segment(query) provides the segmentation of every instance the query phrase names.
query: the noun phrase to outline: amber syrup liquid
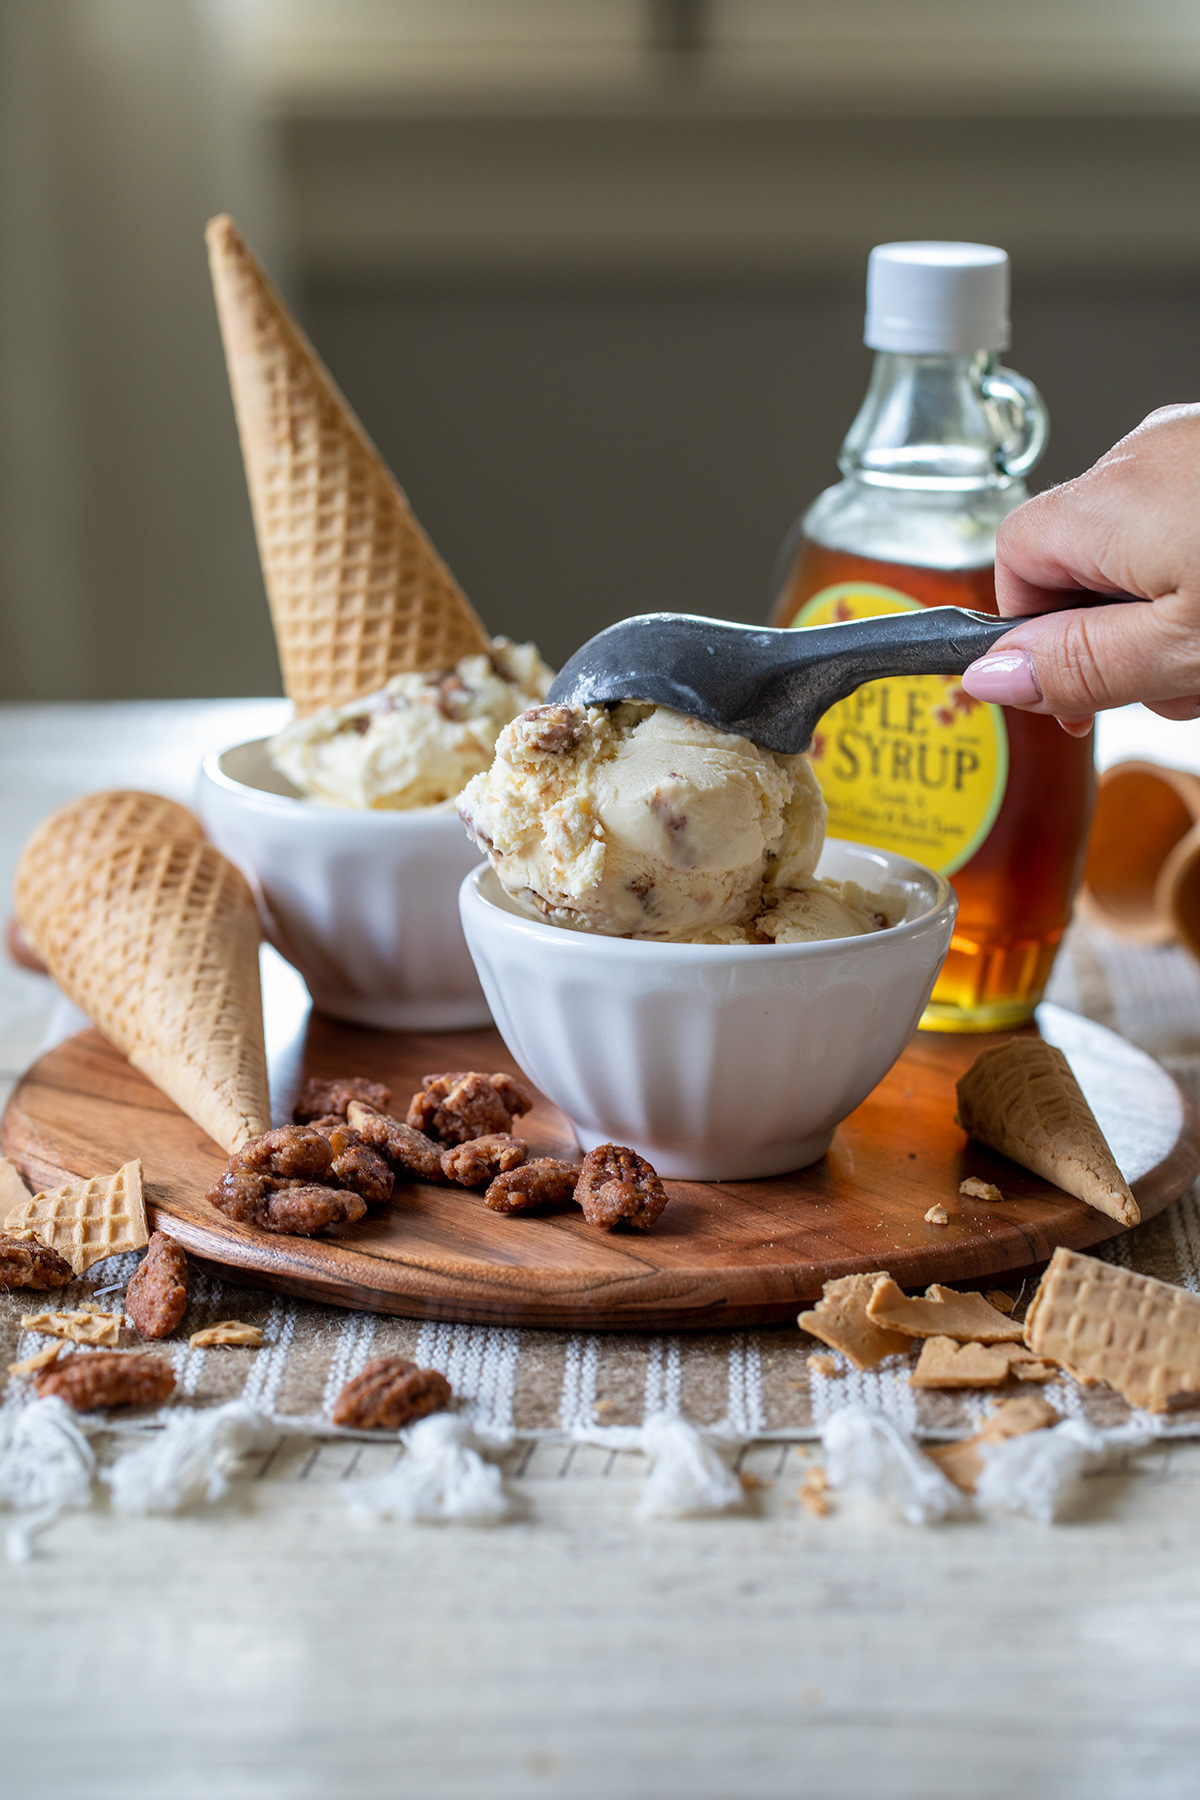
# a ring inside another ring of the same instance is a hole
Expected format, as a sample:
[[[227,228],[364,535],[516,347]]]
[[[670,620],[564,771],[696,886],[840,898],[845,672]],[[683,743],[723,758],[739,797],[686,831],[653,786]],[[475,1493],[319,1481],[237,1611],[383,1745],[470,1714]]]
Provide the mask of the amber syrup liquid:
[[[1010,757],[1006,789],[989,834],[967,862],[950,877],[959,899],[959,911],[950,951],[921,1024],[924,1029],[963,1031],[1005,1030],[1025,1022],[1042,996],[1070,914],[1081,873],[1094,795],[1093,739],[1069,737],[1052,718],[1004,708]],[[810,597],[835,584],[861,582],[893,588],[926,605],[959,605],[997,614],[993,566],[946,570],[877,560],[804,540],[771,621],[786,626]]]

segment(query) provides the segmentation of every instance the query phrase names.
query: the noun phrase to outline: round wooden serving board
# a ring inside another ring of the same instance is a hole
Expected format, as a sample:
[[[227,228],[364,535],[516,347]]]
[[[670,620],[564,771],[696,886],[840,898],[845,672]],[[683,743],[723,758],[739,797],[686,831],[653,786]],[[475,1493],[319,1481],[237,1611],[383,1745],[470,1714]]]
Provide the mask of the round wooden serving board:
[[[919,1034],[880,1086],[839,1130],[829,1155],[810,1169],[765,1181],[668,1184],[671,1203],[651,1234],[597,1231],[571,1206],[543,1216],[507,1217],[486,1210],[480,1192],[401,1181],[393,1200],[357,1223],[311,1239],[268,1234],[224,1219],[203,1196],[226,1162],[218,1148],[93,1030],[63,1042],[31,1068],[14,1091],[2,1125],[3,1150],[37,1188],[110,1170],[140,1155],[153,1219],[193,1255],[229,1278],[338,1305],[419,1317],[567,1328],[678,1329],[789,1322],[832,1276],[886,1268],[903,1286],[998,1279],[1042,1265],[1058,1244],[1086,1249],[1118,1233],[1116,1223],[966,1139],[954,1123],[954,1081],[993,1038]],[[1147,1218],[1184,1192],[1200,1169],[1200,1148],[1186,1104],[1166,1071],[1113,1033],[1055,1007],[1040,1013],[1042,1032],[1066,1051]],[[304,1046],[304,1072],[324,1076],[363,1074],[388,1083],[401,1110],[424,1074],[450,1068],[516,1069],[493,1031],[439,1035],[384,1034],[312,1017]],[[578,1155],[569,1123],[543,1099],[520,1126],[534,1154]],[[972,1173],[1002,1188],[1003,1206],[958,1199],[958,1182]],[[922,1215],[936,1202],[947,1208],[949,1225],[929,1226]]]

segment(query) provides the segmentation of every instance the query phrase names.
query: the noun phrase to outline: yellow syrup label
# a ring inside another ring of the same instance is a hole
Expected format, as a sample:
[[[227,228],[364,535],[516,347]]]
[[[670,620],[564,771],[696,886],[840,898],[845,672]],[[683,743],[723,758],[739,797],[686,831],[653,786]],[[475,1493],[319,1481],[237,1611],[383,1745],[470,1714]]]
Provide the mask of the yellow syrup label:
[[[1002,709],[967,695],[957,676],[931,675],[880,680],[867,684],[825,713],[814,735],[812,759],[828,805],[828,833],[905,854],[947,875],[962,867],[986,839],[1002,802],[1008,774],[1008,740]],[[845,583],[825,588],[807,601],[790,622],[797,628],[920,608],[918,602],[895,589],[863,583]]]

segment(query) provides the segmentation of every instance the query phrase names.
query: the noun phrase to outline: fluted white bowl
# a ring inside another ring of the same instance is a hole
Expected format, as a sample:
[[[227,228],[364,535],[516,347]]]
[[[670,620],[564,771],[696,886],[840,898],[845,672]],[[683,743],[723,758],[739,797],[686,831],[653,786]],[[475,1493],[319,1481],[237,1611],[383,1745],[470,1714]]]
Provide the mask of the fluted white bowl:
[[[459,884],[480,859],[454,810],[373,811],[333,808],[301,798],[269,764],[265,738],[207,755],[202,766],[197,806],[209,838],[244,872],[259,896],[268,937],[305,979],[318,1011],[375,1028],[421,1031],[470,1028],[490,1024],[488,1008],[463,938],[456,900]]]
[[[898,855],[833,839],[825,847],[818,872],[904,899],[904,918],[894,927],[868,936],[794,945],[725,946],[658,943],[580,933],[534,920],[514,906],[487,865],[472,871],[461,884],[460,905],[465,935],[497,1027],[520,1068],[570,1118],[585,1150],[609,1140],[635,1148],[664,1176],[710,1180],[766,1177],[804,1167],[826,1153],[836,1127],[882,1079],[913,1034],[949,947],[958,901],[945,878]]]

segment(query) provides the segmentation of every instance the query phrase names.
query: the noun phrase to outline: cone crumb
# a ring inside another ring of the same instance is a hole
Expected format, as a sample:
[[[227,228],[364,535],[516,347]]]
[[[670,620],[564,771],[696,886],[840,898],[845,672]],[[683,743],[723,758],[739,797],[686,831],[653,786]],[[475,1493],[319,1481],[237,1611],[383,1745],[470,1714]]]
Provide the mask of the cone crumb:
[[[818,1465],[809,1470],[796,1493],[801,1504],[814,1516],[825,1516],[830,1512],[831,1508],[828,1496],[825,1472],[824,1468]]]
[[[961,1198],[976,1199],[995,1204],[1004,1202],[1004,1195],[998,1187],[977,1177],[969,1177],[960,1182],[958,1191]]]
[[[936,1204],[928,1209],[924,1216],[925,1222],[932,1225],[943,1226],[949,1224],[949,1217],[946,1210],[943,1206]]]
[[[839,1365],[836,1358],[832,1355],[817,1354],[807,1357],[807,1366],[813,1373],[824,1376],[835,1376],[839,1371]]]

